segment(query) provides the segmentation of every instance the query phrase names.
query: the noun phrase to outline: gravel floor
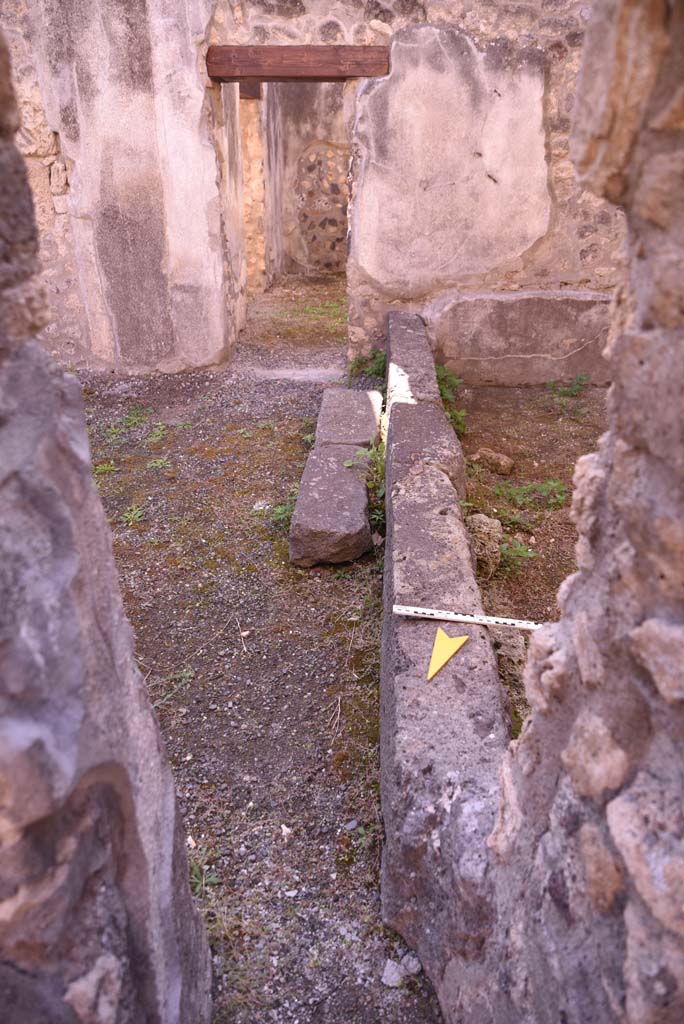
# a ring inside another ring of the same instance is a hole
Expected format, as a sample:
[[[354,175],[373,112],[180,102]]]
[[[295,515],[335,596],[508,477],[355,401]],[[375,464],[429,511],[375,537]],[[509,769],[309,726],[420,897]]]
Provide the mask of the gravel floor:
[[[177,784],[188,840],[192,887],[208,922],[215,967],[215,1023],[433,1024],[441,1018],[423,973],[407,974],[398,989],[382,983],[388,959],[399,962],[409,951],[381,924],[378,885],[381,828],[378,794],[378,687],[382,560],[372,555],[349,567],[292,570],[282,523],[305,460],[325,380],[344,371],[340,325],[342,284],[291,283],[255,305],[247,334],[231,370],[118,380],[111,375],[82,373],[96,477],[110,521],[127,610],[134,626],[139,661],[162,727]],[[313,372],[293,381],[287,367]]]

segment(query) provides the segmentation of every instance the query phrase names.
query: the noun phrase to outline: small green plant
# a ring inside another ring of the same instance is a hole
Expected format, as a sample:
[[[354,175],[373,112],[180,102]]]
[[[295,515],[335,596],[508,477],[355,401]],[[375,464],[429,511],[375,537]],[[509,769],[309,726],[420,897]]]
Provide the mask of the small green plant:
[[[105,461],[94,466],[94,475],[97,477],[111,474],[118,471],[114,461]]]
[[[497,485],[494,489],[494,494],[519,508],[527,508],[532,504],[543,505],[551,509],[558,509],[566,504],[568,497],[568,487],[559,480],[547,479],[549,480],[521,485],[516,485],[506,482]]]
[[[546,386],[553,396],[562,399],[576,398],[582,394],[586,387],[588,382],[588,374],[584,373],[580,373],[569,383],[565,385],[555,381],[548,382]]]
[[[291,488],[290,493],[286,501],[272,508],[270,518],[271,522],[275,528],[283,532],[289,532],[292,517],[297,499],[299,488],[299,483]]]
[[[385,446],[382,440],[366,448],[358,449],[353,459],[347,460],[342,464],[348,469],[358,465],[367,467],[366,481],[369,500],[369,515],[371,526],[377,531],[384,535],[385,525]]]
[[[503,527],[510,531],[521,532],[532,532],[533,527],[530,521],[523,518],[523,514],[510,512],[506,509],[502,508],[497,510],[496,516],[501,522]]]
[[[153,443],[163,440],[169,430],[166,424],[162,422],[156,422],[153,426],[147,438],[148,442]]]
[[[111,425],[106,429],[105,434],[111,441],[119,438],[130,430],[141,425],[147,420],[148,414],[148,410],[142,407],[133,407],[127,414]]]
[[[162,458],[157,458],[147,461],[147,469],[157,470],[166,469],[170,468],[171,464],[168,458],[160,457]]]
[[[574,420],[578,421],[588,413],[589,409],[581,406],[579,400],[588,383],[589,376],[585,373],[580,373],[569,383],[564,385],[554,381],[548,382],[546,386],[551,398],[552,407]]]
[[[314,320],[327,320],[332,326],[339,327],[346,326],[347,318],[347,312],[346,307],[342,300],[329,300],[323,302],[317,306],[310,305],[301,307],[297,307],[294,311],[296,315],[302,315]]]
[[[237,431],[242,437],[248,439],[253,437],[253,433],[246,428],[242,428]]]
[[[175,671],[166,677],[156,678],[148,685],[153,708],[157,711],[172,702],[178,691],[186,687],[195,677],[195,670],[190,667],[185,667]]]
[[[220,884],[220,879],[210,865],[204,862],[207,858],[206,852],[200,848],[195,855],[191,856],[189,865],[190,871],[190,884],[193,895],[197,898],[203,897],[206,893],[208,888],[216,886]]]
[[[145,517],[145,511],[135,503],[133,503],[121,514],[120,521],[125,525],[129,527],[142,521]]]
[[[454,430],[458,436],[464,436],[466,432],[466,410],[456,408],[457,394],[459,388],[463,382],[452,370],[441,364],[436,364],[435,368],[440,396],[448,418]]]
[[[525,561],[538,557],[537,553],[512,536],[505,535],[503,541],[500,546],[501,556],[500,567],[503,572],[513,572],[517,571]]]
[[[349,363],[348,372],[348,386],[355,379],[362,376],[385,377],[387,360],[385,351],[375,348],[367,356],[362,355],[355,358]]]
[[[456,402],[457,392],[463,382],[450,368],[438,363],[435,367],[440,396],[444,404],[453,404]]]
[[[458,436],[461,437],[465,436],[467,429],[466,420],[467,412],[463,409],[453,409],[447,412],[447,416],[452,427]]]

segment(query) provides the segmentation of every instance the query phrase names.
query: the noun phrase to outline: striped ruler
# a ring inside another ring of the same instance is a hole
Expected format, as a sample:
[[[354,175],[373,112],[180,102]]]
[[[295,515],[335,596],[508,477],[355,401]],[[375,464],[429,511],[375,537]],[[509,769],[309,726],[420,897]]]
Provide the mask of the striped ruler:
[[[503,617],[458,613],[435,609],[398,605],[394,604],[393,609],[394,614],[404,617],[424,619],[430,619],[485,626],[506,626],[527,631],[535,631],[545,624]]]

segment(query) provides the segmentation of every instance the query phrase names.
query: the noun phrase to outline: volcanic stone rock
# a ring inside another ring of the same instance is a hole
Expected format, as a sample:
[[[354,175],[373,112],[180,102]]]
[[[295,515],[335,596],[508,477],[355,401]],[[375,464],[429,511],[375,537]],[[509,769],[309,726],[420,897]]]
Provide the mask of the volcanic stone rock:
[[[481,513],[476,513],[466,518],[465,523],[471,542],[477,565],[477,573],[488,580],[496,571],[501,561],[501,545],[503,537],[503,528],[500,521]]]
[[[377,442],[380,436],[380,417],[382,409],[382,395],[377,391],[359,391],[337,388],[329,388],[324,391],[316,428],[316,445],[356,445],[360,447],[366,447]]]
[[[133,638],[123,610],[107,523],[93,480],[81,394],[77,380],[60,372],[36,343],[5,332],[6,321],[29,323],[29,317],[11,311],[26,300],[25,286],[36,269],[37,239],[23,163],[11,141],[15,127],[4,45],[0,37],[0,237],[3,241],[3,271],[0,280],[0,685],[0,1005],[3,1024],[120,1024],[144,1021],[168,1024],[206,1024],[210,1016],[210,959],[204,928],[189,891],[183,827],[178,814],[173,782],[158,729],[133,653]]]
[[[514,467],[514,463],[513,459],[506,455],[495,451],[486,447],[481,447],[471,458],[471,462],[478,463],[491,471],[500,475],[507,476],[511,474]]]
[[[306,567],[323,562],[340,563],[358,558],[373,546],[368,516],[368,499],[366,487],[366,465],[358,457],[358,447],[346,445],[324,445],[315,448],[309,453],[292,518],[289,541],[290,561],[295,565]],[[354,466],[345,466],[346,462],[353,462]]]
[[[492,910],[485,840],[493,825],[499,790],[498,766],[508,739],[506,703],[486,629],[455,625],[457,632],[470,635],[468,643],[428,685],[426,678],[435,635],[435,623],[404,619],[393,614],[393,603],[454,609],[481,614],[482,606],[457,488],[464,488],[463,455],[441,406],[432,356],[421,319],[409,313],[390,315],[389,344],[389,421],[386,448],[387,532],[385,564],[385,605],[381,669],[381,794],[386,837],[382,873],[383,918],[416,950],[430,979],[441,979],[479,947],[487,933]]]

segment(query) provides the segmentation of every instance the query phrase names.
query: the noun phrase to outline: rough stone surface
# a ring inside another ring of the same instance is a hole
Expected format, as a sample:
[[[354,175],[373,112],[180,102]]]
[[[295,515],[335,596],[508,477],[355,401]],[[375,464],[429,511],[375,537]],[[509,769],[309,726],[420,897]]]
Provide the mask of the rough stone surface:
[[[396,432],[392,456],[398,473],[406,472],[414,465],[423,464],[432,465],[444,472],[452,483],[460,500],[466,496],[465,463],[461,447],[443,409],[432,356],[423,322],[417,315],[402,312],[389,314],[389,344],[390,354],[387,371],[387,405],[402,428]]]
[[[388,375],[392,397],[386,446],[387,535],[385,565],[385,613],[383,631],[381,682],[381,786],[386,843],[383,856],[382,893],[384,919],[416,949],[429,976],[438,983],[452,959],[472,961],[490,928],[492,910],[485,841],[493,823],[498,791],[498,767],[508,739],[508,721],[491,644],[484,628],[454,627],[471,638],[461,652],[427,684],[426,679],[436,624],[394,617],[393,603],[459,608],[466,612],[481,612],[482,608],[457,492],[444,464],[443,435],[434,429],[434,414],[441,412],[433,402],[436,385],[434,366],[421,322],[400,316],[391,320]],[[460,447],[451,430],[452,445]]]
[[[59,1024],[126,1024],[145,1020],[175,1024],[207,1024],[210,1014],[210,957],[203,926],[190,897],[183,830],[177,812],[173,783],[145,686],[134,660],[132,634],[123,612],[106,520],[92,478],[87,435],[78,382],[57,369],[38,344],[5,331],[12,307],[25,301],[27,285],[37,268],[37,238],[24,164],[12,142],[16,122],[4,43],[0,40],[0,238],[2,246],[0,349],[0,773],[3,797],[0,812],[0,996],[3,1024],[49,1021]]]
[[[367,280],[389,297],[409,299],[452,285],[466,274],[482,274],[528,250],[548,229],[551,205],[548,188],[543,121],[544,70],[537,51],[518,51],[513,60],[510,51],[493,45],[482,52],[464,32],[424,25],[394,35],[389,77],[367,81],[359,98],[354,137],[362,166],[352,222],[352,260],[356,277]]]
[[[499,822],[491,840],[499,922],[487,961],[507,995],[488,994],[494,1020],[674,1024],[684,1017],[683,828],[683,709],[676,696],[681,666],[678,628],[684,619],[684,470],[680,409],[684,395],[684,307],[681,270],[684,259],[684,215],[678,157],[684,150],[684,133],[667,128],[672,103],[684,84],[684,8],[680,3],[596,0],[588,28],[573,144],[581,182],[625,206],[629,228],[630,277],[617,300],[608,354],[613,382],[609,400],[609,429],[597,454],[579,460],[572,511],[578,528],[577,569],[559,592],[561,622],[533,634],[525,683],[533,714],[504,762]],[[466,1000],[454,992],[453,1005],[463,1011],[483,1004],[481,993]],[[660,201],[644,205],[644,191],[667,198],[671,215],[665,225]]]
[[[441,402],[437,383],[432,354],[422,319],[417,315],[405,312],[392,312],[389,316],[388,332],[390,351],[387,381],[387,402],[388,410],[397,400],[404,404],[414,404],[419,401]]]
[[[382,395],[377,391],[358,391],[336,388],[331,388],[324,391],[316,428],[316,445],[340,444],[367,447],[377,442],[380,436],[380,419],[382,408]]]
[[[331,444],[314,448],[309,454],[302,478],[292,519],[289,540],[290,561],[295,565],[306,567],[322,562],[336,563],[354,560],[372,547],[372,542],[368,514],[365,467],[357,458],[357,446]],[[343,463],[353,460],[356,464],[347,468]]]
[[[496,804],[497,820],[484,849],[477,839],[468,850],[480,855],[477,887],[461,847],[449,847],[438,829],[444,807],[457,814],[461,790],[454,801],[434,799],[435,749],[446,728],[454,728],[451,750],[456,757],[477,707],[471,690],[435,723],[424,708],[431,691],[418,688],[416,660],[426,656],[434,628],[418,623],[411,643],[401,644],[401,630],[412,626],[385,618],[384,687],[383,795],[389,827],[384,873],[388,919],[412,942],[436,985],[446,1021],[485,1024],[678,1024],[684,1017],[684,720],[678,678],[681,673],[680,634],[684,611],[684,439],[679,411],[684,400],[684,214],[680,171],[684,141],[679,112],[684,88],[684,5],[663,0],[595,0],[588,24],[573,146],[582,188],[591,188],[625,207],[628,225],[629,279],[617,295],[607,354],[610,364],[609,427],[597,452],[578,461],[572,513],[578,530],[577,570],[559,590],[560,621],[533,633],[524,678],[531,715],[495,769],[477,763],[487,744],[470,753],[470,764],[479,784],[478,816],[482,823]],[[418,604],[453,600],[454,573],[445,550],[425,578],[420,570],[423,542],[437,550],[450,518],[415,534],[438,483],[425,471],[391,488],[387,596]],[[433,767],[408,774],[430,742]],[[412,737],[401,752],[386,737],[394,730]],[[478,6],[478,17],[496,19],[499,5]],[[390,474],[393,445],[391,417],[388,444]],[[498,786],[483,783],[500,768]],[[488,714],[496,714],[497,701],[489,694]],[[391,873],[392,858],[404,869]],[[409,731],[420,720],[420,735]]]
[[[499,520],[480,513],[467,516],[465,523],[470,539],[477,566],[477,573],[486,579],[490,578],[496,571],[501,560],[501,545],[503,538],[503,527]]]
[[[507,476],[512,473],[514,466],[514,461],[511,457],[488,448],[484,447],[479,449],[470,459],[471,462],[478,463],[491,471],[503,476]]]
[[[595,384],[609,382],[609,368],[601,353],[607,339],[609,323],[609,297],[597,292],[564,291],[544,292],[536,290],[507,293],[475,293],[471,295],[443,296],[426,308],[423,312],[438,360],[458,371],[469,384],[496,384],[505,385],[538,384],[554,380],[568,381],[585,372]]]

